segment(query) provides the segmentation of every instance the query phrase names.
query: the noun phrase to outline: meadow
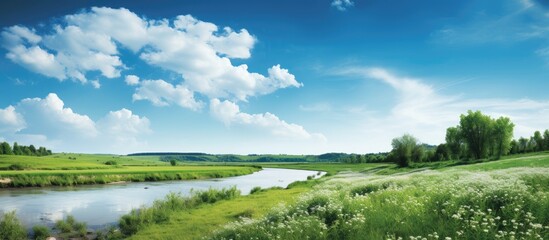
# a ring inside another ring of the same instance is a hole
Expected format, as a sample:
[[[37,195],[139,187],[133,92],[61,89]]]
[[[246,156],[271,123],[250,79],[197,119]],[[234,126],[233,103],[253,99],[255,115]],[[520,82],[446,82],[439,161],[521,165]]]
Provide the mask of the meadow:
[[[259,170],[259,168],[251,166],[209,166],[205,165],[193,166],[172,166],[168,163],[159,161],[158,157],[148,156],[139,156],[133,157],[109,155],[65,154],[56,154],[51,156],[38,157],[28,156],[0,155],[0,187],[32,187],[55,186],[70,186],[86,184],[103,184],[117,182],[136,182],[217,178],[249,174]],[[16,165],[17,169],[9,169]]]
[[[546,167],[549,162],[549,154],[539,154],[535,156],[520,156],[500,161],[485,162],[471,165],[443,168],[439,170],[405,171],[393,175],[365,174],[347,172],[325,179],[299,198],[295,203],[278,206],[260,218],[245,218],[228,224],[221,230],[217,231],[207,239],[545,239],[549,238],[549,172]]]

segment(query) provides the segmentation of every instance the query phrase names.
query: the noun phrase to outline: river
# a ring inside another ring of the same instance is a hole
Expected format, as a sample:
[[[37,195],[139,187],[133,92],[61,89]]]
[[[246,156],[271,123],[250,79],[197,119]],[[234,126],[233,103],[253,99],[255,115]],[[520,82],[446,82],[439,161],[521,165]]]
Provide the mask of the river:
[[[0,189],[0,215],[5,212],[15,210],[18,217],[25,226],[29,228],[34,225],[42,225],[51,226],[57,221],[68,215],[72,215],[79,221],[86,222],[89,228],[94,229],[100,228],[110,224],[116,223],[120,216],[129,212],[133,209],[145,205],[149,205],[156,199],[160,199],[170,192],[179,192],[183,195],[189,195],[191,189],[198,190],[204,190],[210,188],[220,189],[235,186],[244,194],[248,194],[253,187],[258,186],[265,188],[277,186],[286,187],[293,182],[307,179],[307,176],[316,175],[317,171],[264,168],[263,170],[247,175],[216,179],[133,183],[98,185],[88,185],[73,187],[55,187],[8,189]]]

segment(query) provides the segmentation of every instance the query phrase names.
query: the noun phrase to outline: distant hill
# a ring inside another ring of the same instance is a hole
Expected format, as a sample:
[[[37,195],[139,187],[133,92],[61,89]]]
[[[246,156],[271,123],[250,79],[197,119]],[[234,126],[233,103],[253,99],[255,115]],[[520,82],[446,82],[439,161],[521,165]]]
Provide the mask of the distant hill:
[[[144,152],[142,153],[134,153],[126,155],[128,156],[159,156],[161,161],[169,161],[173,160],[180,161],[214,162],[338,162],[350,156],[350,154],[342,153],[329,153],[318,155],[298,155],[276,154],[250,154],[246,155],[226,154],[212,154],[193,152]]]

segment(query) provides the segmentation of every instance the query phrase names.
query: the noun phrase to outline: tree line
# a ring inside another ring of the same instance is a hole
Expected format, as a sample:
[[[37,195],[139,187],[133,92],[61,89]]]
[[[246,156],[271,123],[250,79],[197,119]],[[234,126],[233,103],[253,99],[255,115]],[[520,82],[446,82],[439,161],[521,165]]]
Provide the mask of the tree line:
[[[535,132],[533,136],[528,139],[522,137],[517,140],[513,140],[513,131],[515,126],[508,117],[500,117],[495,119],[478,111],[474,112],[470,110],[465,114],[460,115],[459,125],[447,129],[446,132],[445,142],[437,146],[431,150],[426,150],[424,146],[414,136],[407,134],[392,140],[392,149],[387,157],[387,161],[394,162],[403,167],[407,166],[414,162],[429,162],[449,160],[459,160],[482,159],[488,158],[493,159],[500,159],[503,155],[549,150],[549,130],[545,130],[543,137],[540,131]]]
[[[20,145],[16,142],[14,142],[13,147],[7,142],[2,142],[0,145],[0,155],[16,155],[37,156],[43,156],[52,155],[52,151],[43,147],[36,148],[34,145],[24,146],[26,145]]]

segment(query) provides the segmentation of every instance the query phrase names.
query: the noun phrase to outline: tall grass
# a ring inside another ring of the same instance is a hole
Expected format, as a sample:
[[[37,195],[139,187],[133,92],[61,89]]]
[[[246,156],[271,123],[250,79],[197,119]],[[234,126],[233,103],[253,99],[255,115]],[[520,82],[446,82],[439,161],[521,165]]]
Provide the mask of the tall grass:
[[[375,176],[350,179],[335,179],[317,186],[317,190],[306,195],[295,204],[277,208],[263,218],[256,220],[247,219],[230,224],[212,236],[211,239],[445,239],[549,239],[549,172],[544,168],[516,168],[511,170],[500,170],[492,172],[481,172],[451,171],[442,173],[436,172],[427,172],[388,177]]]
[[[26,231],[17,218],[14,211],[6,213],[4,215],[0,217],[0,239],[5,239],[22,240],[27,238]]]
[[[214,203],[221,200],[233,199],[241,195],[240,190],[234,187],[217,190],[211,188],[204,191],[192,191],[190,196],[185,197],[178,193],[170,193],[162,200],[157,200],[149,207],[144,207],[133,210],[128,214],[122,216],[119,222],[120,231],[123,235],[128,236],[132,235],[149,225],[156,224],[168,221],[171,213],[178,211],[195,208],[200,205],[208,203]]]

